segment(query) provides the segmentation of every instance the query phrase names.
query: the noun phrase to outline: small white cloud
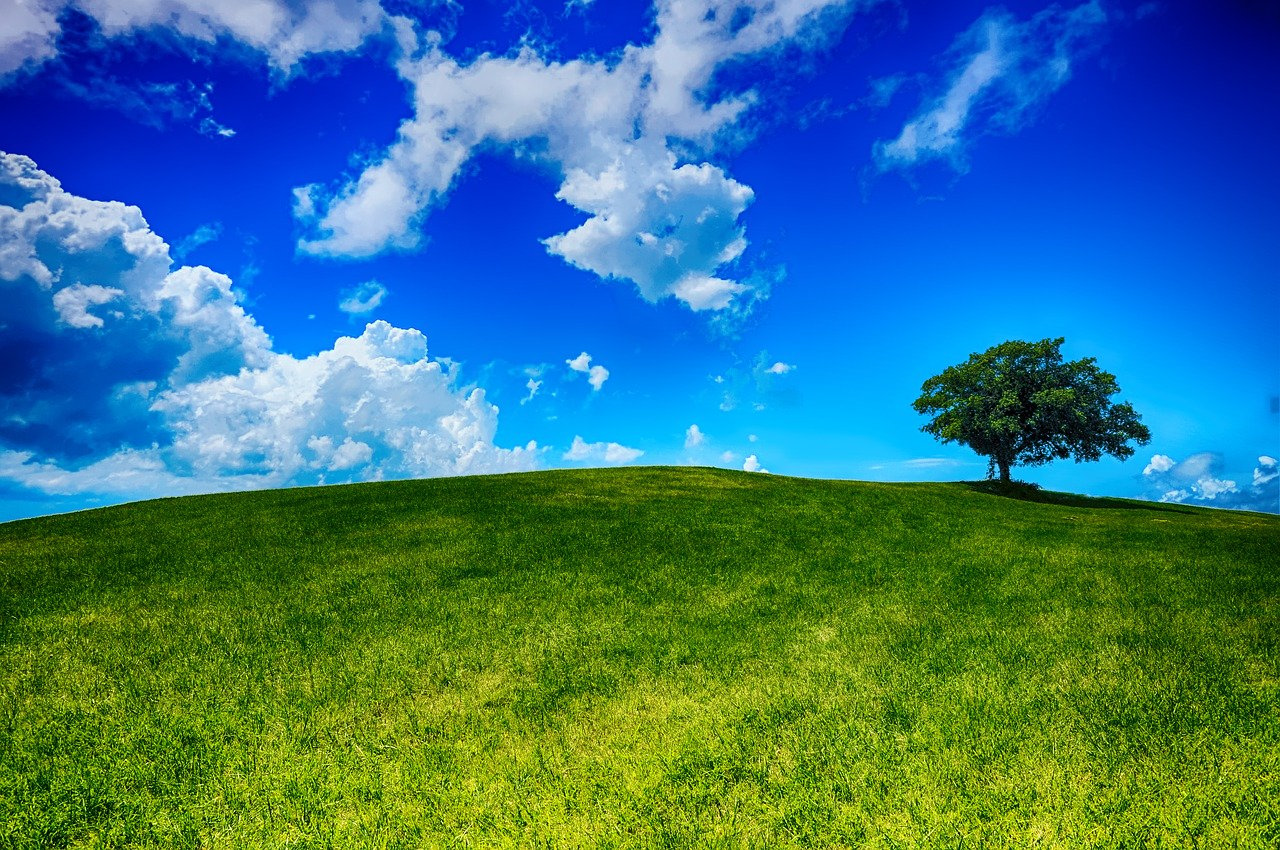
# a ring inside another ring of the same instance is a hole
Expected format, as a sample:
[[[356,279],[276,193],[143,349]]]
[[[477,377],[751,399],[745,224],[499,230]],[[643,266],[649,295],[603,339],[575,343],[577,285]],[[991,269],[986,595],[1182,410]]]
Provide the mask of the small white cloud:
[[[1169,456],[1160,454],[1155,454],[1142,472],[1145,476],[1167,472],[1174,467],[1176,462]]]
[[[772,374],[779,375],[784,375],[794,370],[796,366],[779,361],[770,366],[766,371]]]
[[[723,463],[735,463],[738,457],[739,456],[730,450],[726,450],[721,454],[720,459]]]
[[[1253,476],[1253,482],[1255,487],[1259,487],[1276,479],[1280,474],[1280,470],[1277,469],[1277,459],[1264,455],[1258,458],[1258,466],[1254,469]]]
[[[542,381],[531,378],[526,383],[526,387],[529,392],[527,396],[521,399],[519,403],[523,405],[529,402],[535,397],[543,383]]]
[[[1234,493],[1238,492],[1236,482],[1232,480],[1218,479],[1205,477],[1197,480],[1196,489],[1200,497],[1204,499],[1213,500],[1221,495]]]
[[[105,320],[88,312],[88,308],[109,303],[125,294],[122,289],[97,285],[73,284],[54,293],[52,301],[62,323],[75,328],[102,328]]]
[[[338,306],[341,311],[353,316],[363,316],[371,313],[379,307],[388,294],[388,289],[375,280],[370,280],[343,292],[343,298]]]
[[[748,434],[748,441],[752,443],[756,443],[759,437],[755,434]]]
[[[576,357],[565,361],[572,371],[588,374],[588,383],[592,386],[594,391],[599,391],[610,376],[609,370],[600,365],[591,365],[591,356],[585,351]]]
[[[211,117],[205,117],[200,123],[199,128],[201,133],[207,136],[218,136],[224,138],[231,138],[237,135],[237,131],[231,128],[221,124]]]
[[[692,449],[702,445],[705,440],[705,436],[697,424],[692,424],[687,430],[684,445],[686,449]]]
[[[743,466],[743,470],[747,472],[756,472],[767,473],[770,471],[762,467],[758,458],[754,453],[746,457]]]
[[[592,461],[613,464],[624,464],[636,460],[645,453],[641,450],[624,446],[615,442],[604,442],[588,443],[580,436],[575,435],[570,448],[563,456],[564,460],[579,461]]]

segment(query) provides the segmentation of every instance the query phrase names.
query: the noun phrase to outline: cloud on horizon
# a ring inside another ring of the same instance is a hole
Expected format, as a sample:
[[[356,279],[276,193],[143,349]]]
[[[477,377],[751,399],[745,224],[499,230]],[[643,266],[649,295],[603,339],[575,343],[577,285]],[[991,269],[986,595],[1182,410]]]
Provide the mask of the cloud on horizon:
[[[580,435],[575,435],[569,450],[562,456],[564,460],[606,464],[613,465],[625,464],[636,460],[645,453],[641,450],[625,446],[615,442],[603,442],[587,443]]]
[[[374,321],[358,338],[340,337],[330,349],[302,360],[273,350],[269,336],[244,309],[229,277],[203,266],[174,268],[168,245],[152,231],[136,206],[77,198],[25,156],[0,153],[0,326],[0,354],[9,366],[0,382],[0,478],[40,492],[157,495],[238,488],[526,469],[536,466],[540,452],[534,444],[508,450],[494,445],[498,414],[481,389],[456,389],[454,364],[429,357],[423,333]]]
[[[1198,452],[1179,462],[1166,454],[1155,454],[1143,470],[1142,477],[1148,499],[1171,503],[1192,504],[1224,508],[1280,513],[1280,469],[1274,456],[1260,455],[1249,479],[1239,476],[1228,478],[1224,476],[1222,455],[1212,452]]]

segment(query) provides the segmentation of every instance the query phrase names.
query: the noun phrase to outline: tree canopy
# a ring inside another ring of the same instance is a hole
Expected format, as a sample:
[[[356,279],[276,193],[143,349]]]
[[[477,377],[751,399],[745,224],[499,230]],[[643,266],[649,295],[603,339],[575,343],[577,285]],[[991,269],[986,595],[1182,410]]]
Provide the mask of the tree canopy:
[[[1111,397],[1120,391],[1115,376],[1098,368],[1093,357],[1064,363],[1060,349],[1063,337],[1036,342],[1008,341],[976,354],[924,382],[921,395],[912,405],[917,412],[933,418],[920,429],[945,443],[958,442],[989,458],[989,476],[998,470],[1001,481],[1010,481],[1010,467],[1042,465],[1056,459],[1074,458],[1077,462],[1099,460],[1105,453],[1125,460],[1134,454],[1130,441],[1142,446],[1150,441],[1150,432],[1129,403],[1112,404]]]

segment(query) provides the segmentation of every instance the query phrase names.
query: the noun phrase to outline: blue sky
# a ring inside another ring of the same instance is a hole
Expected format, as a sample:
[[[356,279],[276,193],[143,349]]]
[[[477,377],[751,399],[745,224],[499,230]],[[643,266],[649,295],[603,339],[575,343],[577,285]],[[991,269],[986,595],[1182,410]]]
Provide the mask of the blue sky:
[[[1150,427],[1153,440],[1130,459],[1016,469],[1015,475],[1053,489],[1276,511],[1280,444],[1280,351],[1278,340],[1280,15],[1261,2],[934,3],[804,0],[495,3],[334,0],[214,4],[189,0],[0,0],[0,520],[188,492],[589,465],[695,463],[802,476],[879,480],[980,479],[987,464],[964,447],[933,442],[910,407],[926,377],[1004,340],[1065,336],[1067,357],[1095,356]]]

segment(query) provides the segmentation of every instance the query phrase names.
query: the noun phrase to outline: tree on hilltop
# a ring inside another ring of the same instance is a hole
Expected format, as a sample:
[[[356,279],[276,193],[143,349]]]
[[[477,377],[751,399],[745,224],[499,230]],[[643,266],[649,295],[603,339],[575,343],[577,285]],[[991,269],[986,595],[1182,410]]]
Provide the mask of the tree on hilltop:
[[[1060,350],[1063,337],[1036,342],[1008,341],[981,352],[925,381],[913,407],[919,413],[934,417],[920,429],[945,443],[958,442],[989,458],[988,477],[998,471],[1001,482],[1009,482],[1012,466],[1035,466],[1072,456],[1078,462],[1099,460],[1104,453],[1124,460],[1135,453],[1129,442],[1144,445],[1150,441],[1150,432],[1129,403],[1112,404],[1111,397],[1120,391],[1115,376],[1098,368],[1093,357],[1065,363]]]

